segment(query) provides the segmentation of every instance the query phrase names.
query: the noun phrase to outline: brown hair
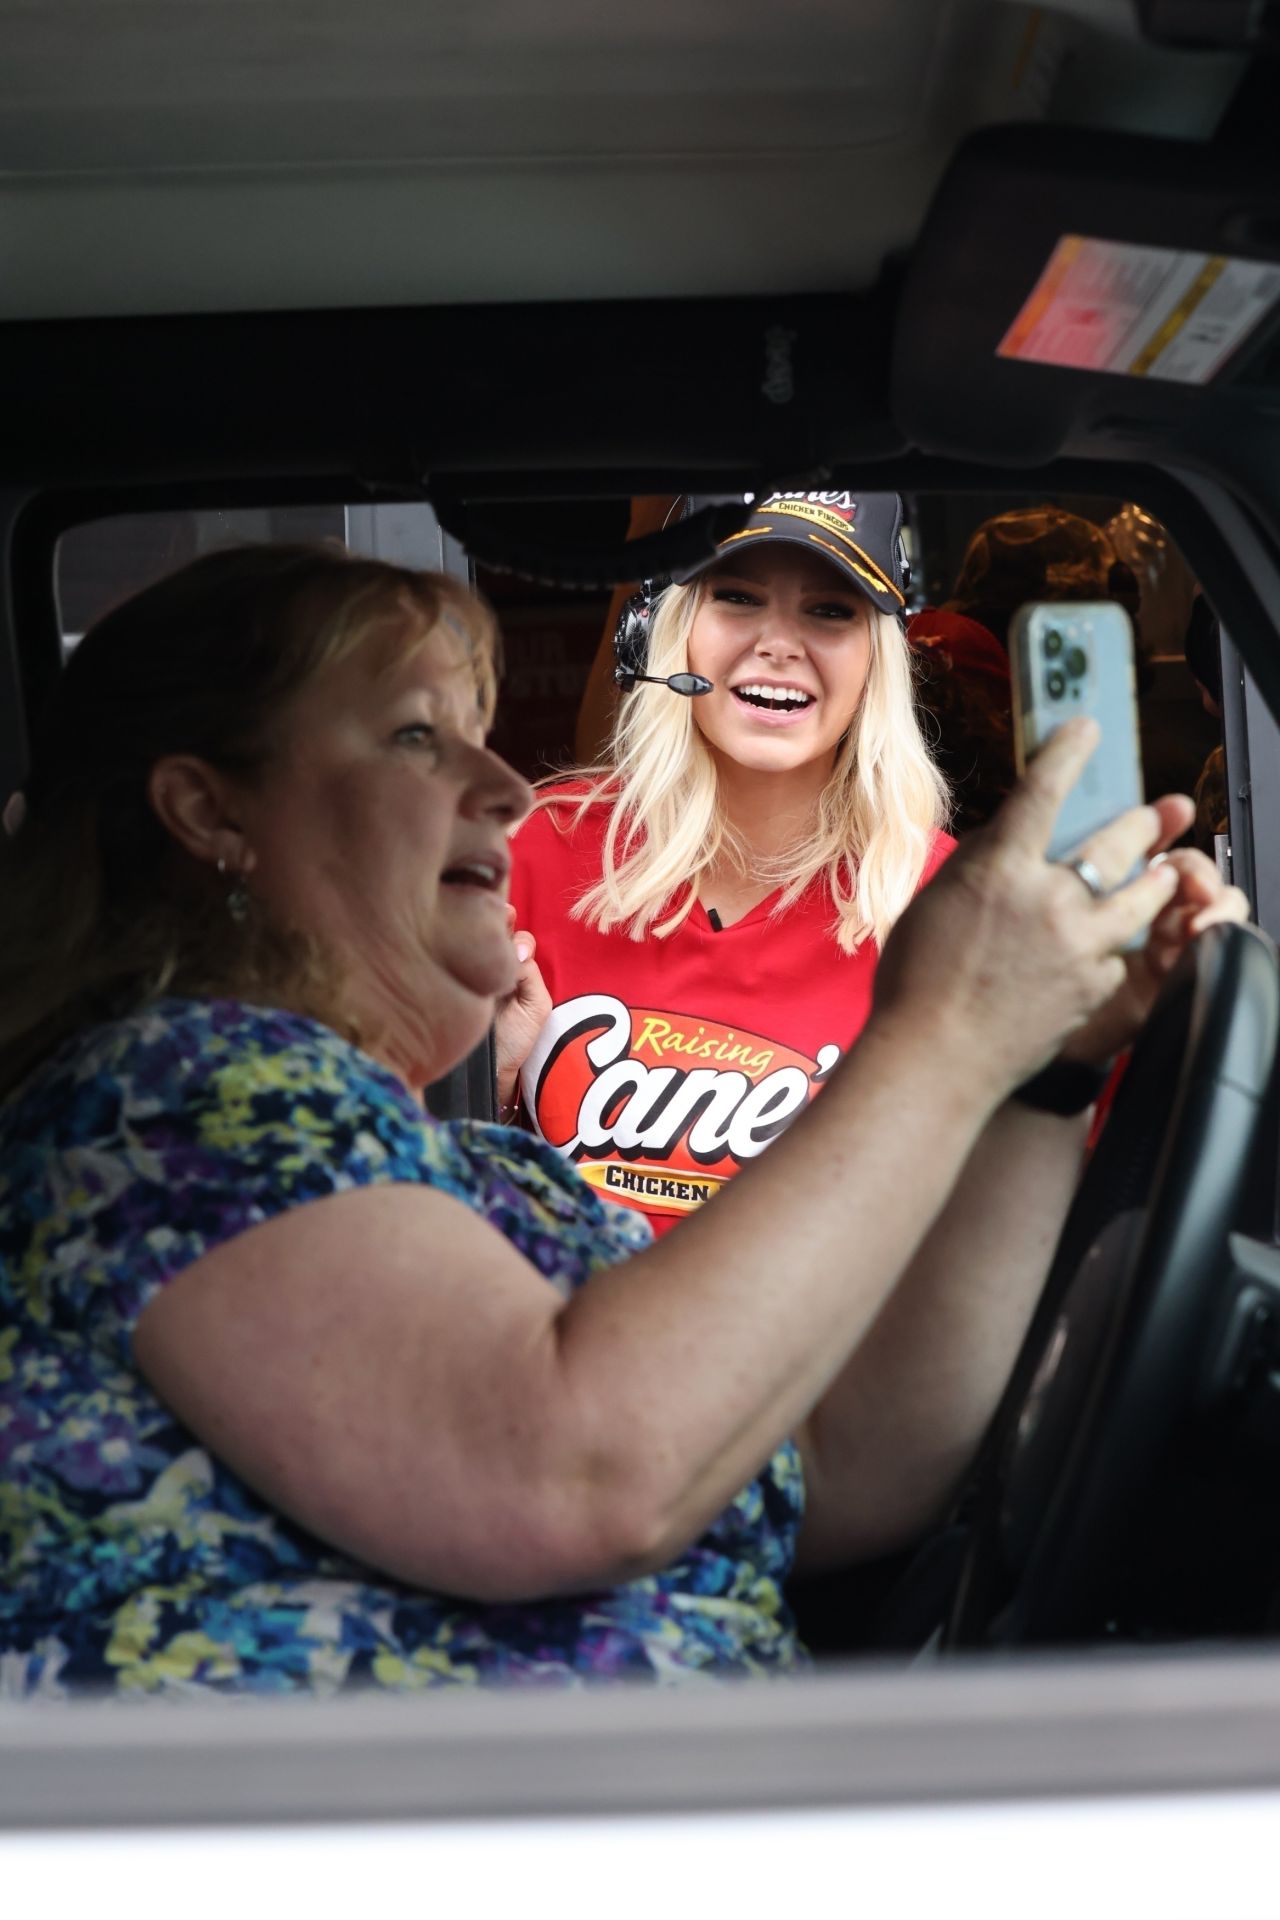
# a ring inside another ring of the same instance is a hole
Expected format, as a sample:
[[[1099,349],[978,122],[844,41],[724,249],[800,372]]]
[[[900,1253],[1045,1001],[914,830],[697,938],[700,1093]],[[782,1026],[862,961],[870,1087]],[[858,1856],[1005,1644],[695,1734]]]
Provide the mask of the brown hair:
[[[164,992],[231,994],[300,1008],[355,1036],[344,1011],[337,962],[313,941],[269,926],[258,912],[238,926],[226,910],[227,882],[184,853],[158,821],[147,795],[148,779],[158,760],[189,753],[249,779],[270,755],[273,724],[292,696],[321,669],[372,639],[417,646],[444,621],[458,637],[474,672],[478,705],[488,723],[496,695],[497,641],[486,605],[453,580],[351,555],[337,546],[241,546],[203,556],[117,607],[94,626],[75,649],[37,734],[24,817],[10,838],[0,832],[0,892],[6,925],[0,952],[0,1097],[68,1035],[93,1019],[114,1017]]]
[[[1138,628],[1138,582],[1130,567],[1120,558],[1108,532],[1091,522],[1052,504],[1007,510],[982,522],[969,540],[948,606],[985,625],[1008,651],[1008,630],[1014,612],[1024,603],[1040,599],[1061,600],[1119,599]]]

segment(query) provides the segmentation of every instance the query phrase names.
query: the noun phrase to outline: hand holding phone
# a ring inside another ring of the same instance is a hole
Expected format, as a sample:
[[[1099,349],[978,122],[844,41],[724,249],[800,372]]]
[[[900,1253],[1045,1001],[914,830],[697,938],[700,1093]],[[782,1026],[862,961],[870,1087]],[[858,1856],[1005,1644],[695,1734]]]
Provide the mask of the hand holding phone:
[[[1094,602],[1032,602],[1017,610],[1010,627],[1015,757],[1019,775],[1060,724],[1080,714],[1094,718],[1101,731],[1100,743],[1062,806],[1048,850],[1048,859],[1063,860],[1100,828],[1144,800],[1136,702],[1132,627],[1125,609],[1115,601]]]

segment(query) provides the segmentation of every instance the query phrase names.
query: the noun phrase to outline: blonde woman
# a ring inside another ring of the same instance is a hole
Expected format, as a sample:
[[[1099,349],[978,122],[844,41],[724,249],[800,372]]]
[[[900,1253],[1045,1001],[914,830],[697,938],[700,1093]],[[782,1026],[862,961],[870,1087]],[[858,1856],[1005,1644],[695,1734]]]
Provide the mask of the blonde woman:
[[[896,495],[834,492],[771,496],[696,574],[664,591],[651,613],[646,670],[659,678],[688,671],[712,682],[697,698],[646,685],[622,699],[608,761],[543,791],[542,804],[515,836],[512,896],[522,981],[499,1020],[499,1096],[603,1193],[643,1212],[660,1233],[697,1208],[784,1129],[826,1081],[867,1020],[877,954],[895,920],[955,844],[942,830],[947,794],[917,725],[902,611],[901,503]]]

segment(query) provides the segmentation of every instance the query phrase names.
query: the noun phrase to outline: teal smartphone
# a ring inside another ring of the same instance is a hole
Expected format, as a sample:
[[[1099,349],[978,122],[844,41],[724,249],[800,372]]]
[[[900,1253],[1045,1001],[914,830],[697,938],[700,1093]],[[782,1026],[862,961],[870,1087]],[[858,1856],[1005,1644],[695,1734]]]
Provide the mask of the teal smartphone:
[[[1124,608],[1116,602],[1027,603],[1014,615],[1009,634],[1016,764],[1019,774],[1063,722],[1080,714],[1095,719],[1102,738],[1059,813],[1048,852],[1051,861],[1066,858],[1100,828],[1144,800],[1135,684],[1132,624]]]

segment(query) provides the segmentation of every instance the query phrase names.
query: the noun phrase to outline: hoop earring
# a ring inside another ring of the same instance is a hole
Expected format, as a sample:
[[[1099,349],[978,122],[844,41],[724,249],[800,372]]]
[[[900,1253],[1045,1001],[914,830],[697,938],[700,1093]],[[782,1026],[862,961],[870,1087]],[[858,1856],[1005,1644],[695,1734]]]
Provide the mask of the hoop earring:
[[[228,914],[237,925],[242,925],[248,918],[250,903],[249,894],[241,879],[237,876],[226,895],[225,902]],[[216,864],[219,876],[225,878],[228,872],[227,860],[223,857],[219,857]]]

